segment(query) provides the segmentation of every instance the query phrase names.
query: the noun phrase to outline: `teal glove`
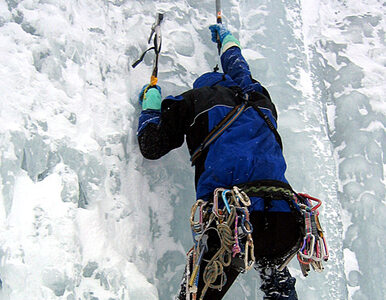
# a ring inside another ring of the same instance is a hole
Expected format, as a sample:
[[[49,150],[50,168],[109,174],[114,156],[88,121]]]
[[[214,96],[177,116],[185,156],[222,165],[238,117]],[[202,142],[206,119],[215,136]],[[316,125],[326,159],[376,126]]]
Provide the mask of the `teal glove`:
[[[149,87],[149,85],[145,85],[142,89],[139,95],[139,102],[141,105],[143,110],[151,109],[154,110],[160,110],[161,108],[162,97],[161,96],[161,89],[160,87],[156,85],[156,86]]]
[[[216,43],[217,41],[217,33],[219,36],[221,44],[223,41],[226,36],[231,34],[229,30],[222,24],[214,24],[216,25],[211,25],[209,28],[211,32],[212,37],[212,41]]]
[[[237,40],[223,24],[214,24],[216,25],[211,25],[209,28],[211,32],[212,41],[217,43],[217,35],[219,36],[221,44],[222,44],[222,53],[223,53],[228,49],[234,46],[241,48],[239,41]]]

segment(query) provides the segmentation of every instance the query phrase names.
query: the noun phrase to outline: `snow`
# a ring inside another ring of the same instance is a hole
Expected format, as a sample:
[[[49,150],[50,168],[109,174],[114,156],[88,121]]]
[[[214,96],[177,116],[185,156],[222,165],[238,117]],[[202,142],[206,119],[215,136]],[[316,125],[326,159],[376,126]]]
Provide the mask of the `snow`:
[[[157,10],[165,13],[159,80],[164,95],[181,93],[189,88],[198,75],[211,70],[218,62],[216,45],[211,42],[208,27],[215,20],[214,3],[207,1],[43,0],[0,0],[0,300],[172,299],[178,289],[185,262],[185,254],[192,244],[188,218],[194,199],[193,173],[185,146],[170,153],[158,161],[149,161],[141,157],[135,136],[140,108],[137,102],[137,94],[150,77],[153,61],[150,53],[136,69],[129,67],[148,46],[147,39]],[[323,200],[321,221],[326,233],[331,257],[322,274],[313,272],[305,279],[294,260],[289,268],[296,277],[299,299],[386,299],[384,221],[386,214],[384,163],[385,135],[385,8],[380,1],[329,0],[273,1],[222,1],[224,22],[240,41],[254,77],[267,87],[278,109],[280,132],[288,165],[287,177],[296,191],[308,193]],[[240,277],[224,299],[262,299],[257,272],[252,271]]]

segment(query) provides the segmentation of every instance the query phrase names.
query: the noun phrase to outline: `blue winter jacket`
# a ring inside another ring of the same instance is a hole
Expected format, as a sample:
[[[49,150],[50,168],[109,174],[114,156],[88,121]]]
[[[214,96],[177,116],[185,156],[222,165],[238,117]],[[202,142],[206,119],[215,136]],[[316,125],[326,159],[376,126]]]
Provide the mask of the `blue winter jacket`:
[[[235,106],[243,101],[243,97],[248,93],[250,102],[257,103],[262,112],[267,115],[276,128],[277,116],[275,107],[271,100],[267,90],[256,81],[252,79],[249,67],[238,47],[233,47],[224,52],[221,57],[222,68],[225,74],[212,72],[204,74],[195,81],[192,89],[178,96],[168,96],[162,102],[161,110],[143,110],[139,118],[138,138],[141,151],[147,159],[157,159],[173,149],[182,146],[185,137],[191,156],[208,134],[227,114]],[[280,147],[273,132],[253,107],[249,106],[235,122],[216,140],[205,150],[195,163],[195,178],[197,198],[207,200],[211,198],[215,188],[222,187],[229,187],[258,180],[274,180],[287,183],[285,176],[286,164]],[[286,201],[274,200],[271,204],[271,211],[290,211]],[[264,201],[260,198],[253,198],[251,211],[255,210],[260,211],[264,210]]]

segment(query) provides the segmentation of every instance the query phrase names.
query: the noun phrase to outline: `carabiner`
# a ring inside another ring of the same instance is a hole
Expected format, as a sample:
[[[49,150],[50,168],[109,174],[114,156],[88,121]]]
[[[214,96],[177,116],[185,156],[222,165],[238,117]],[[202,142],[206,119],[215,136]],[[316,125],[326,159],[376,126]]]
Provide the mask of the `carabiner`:
[[[253,231],[253,227],[250,221],[245,218],[245,215],[243,215],[242,218],[241,227],[244,233],[247,234],[251,234]],[[248,224],[248,225],[250,229],[248,230],[245,225],[245,223]]]
[[[246,207],[250,206],[251,204],[250,198],[249,197],[245,192],[240,190],[237,186],[235,186],[232,188],[235,195],[237,199],[238,200]]]
[[[253,266],[254,265],[256,260],[255,261],[254,250],[254,246],[253,242],[250,237],[249,238],[246,243],[245,255],[244,259],[245,271],[249,271]]]
[[[229,190],[224,190],[222,193],[222,198],[227,210],[228,210],[229,215],[231,212],[231,210],[227,199],[226,196],[227,193],[231,191]]]
[[[318,262],[322,261],[323,258],[322,249],[323,246],[322,245],[323,241],[320,240],[320,237],[318,237],[315,242],[314,248],[314,252],[312,258],[312,260]]]
[[[324,237],[320,237],[320,238],[322,241],[322,246],[323,244],[322,250],[323,260],[326,261],[329,259],[329,253],[328,251],[326,242]]]
[[[206,205],[207,204],[204,200],[200,199],[196,201],[196,203],[192,206],[191,210],[190,221],[191,228],[197,233],[202,231],[202,219],[201,215],[202,207]],[[200,219],[197,223],[197,221],[195,221],[195,215],[198,207],[200,207]]]
[[[299,250],[299,253],[301,257],[307,260],[312,258],[314,250],[315,238],[314,234],[308,233],[304,239],[304,241],[303,246],[301,250]]]
[[[311,211],[315,211],[316,210],[321,206],[322,202],[322,201],[318,199],[307,194],[299,193],[299,195],[306,199],[309,203],[311,208]],[[316,202],[318,203],[314,206],[312,206],[311,202],[308,200],[311,200]]]
[[[222,218],[219,213],[218,208],[218,193],[224,190],[223,188],[216,188],[214,192],[213,203],[213,212],[218,219],[222,219]]]

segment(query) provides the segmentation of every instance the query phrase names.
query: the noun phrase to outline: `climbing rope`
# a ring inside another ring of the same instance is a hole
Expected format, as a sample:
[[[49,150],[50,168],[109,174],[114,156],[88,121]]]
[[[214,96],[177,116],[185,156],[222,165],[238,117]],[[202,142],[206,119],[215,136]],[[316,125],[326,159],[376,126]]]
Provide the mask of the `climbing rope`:
[[[221,242],[221,247],[215,254],[204,269],[203,280],[205,284],[201,294],[200,300],[201,298],[202,300],[208,288],[217,289],[221,289],[225,285],[226,281],[224,270],[224,267],[230,266],[232,259],[232,249],[235,242],[232,231],[230,227],[227,223],[231,224],[234,222],[230,219],[235,217],[235,208],[233,208],[232,213],[229,217],[226,223],[219,224],[217,227],[218,232]],[[216,284],[215,283],[220,276],[220,283]]]
[[[290,198],[291,198],[294,196],[294,192],[291,190],[287,188],[271,186],[263,186],[265,185],[257,187],[255,186],[251,186],[245,189],[243,189],[246,194],[248,194],[252,193],[257,194],[262,192],[266,194],[274,195],[277,194],[284,195]]]

